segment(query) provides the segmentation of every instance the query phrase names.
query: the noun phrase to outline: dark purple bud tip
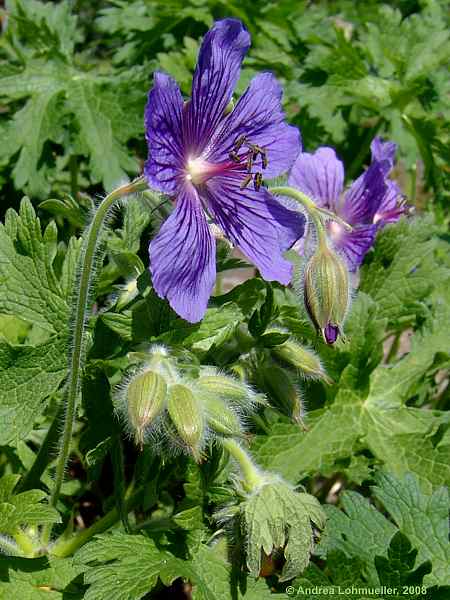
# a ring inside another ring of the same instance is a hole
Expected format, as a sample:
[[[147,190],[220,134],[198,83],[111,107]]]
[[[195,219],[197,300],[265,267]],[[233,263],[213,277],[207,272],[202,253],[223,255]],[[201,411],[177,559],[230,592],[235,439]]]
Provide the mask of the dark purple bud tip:
[[[329,323],[326,327],[322,332],[324,339],[327,344],[334,344],[336,341],[340,332],[338,327]]]

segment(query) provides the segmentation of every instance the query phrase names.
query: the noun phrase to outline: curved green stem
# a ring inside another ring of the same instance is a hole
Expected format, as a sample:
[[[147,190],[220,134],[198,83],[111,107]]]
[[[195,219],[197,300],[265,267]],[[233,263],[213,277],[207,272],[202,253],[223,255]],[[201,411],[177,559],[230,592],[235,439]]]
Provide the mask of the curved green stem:
[[[117,507],[115,507],[88,528],[77,533],[68,539],[60,539],[51,547],[50,552],[52,555],[60,558],[71,556],[72,554],[96,535],[105,531],[118,522],[121,518]],[[125,509],[127,513],[135,507],[142,499],[143,493],[142,488],[129,497],[125,504]]]
[[[304,207],[308,213],[315,226],[318,236],[319,246],[326,246],[326,235],[322,216],[323,216],[336,222],[349,231],[351,231],[352,227],[340,217],[331,211],[322,207],[318,207],[307,195],[296,189],[288,186],[273,187],[269,190],[272,194],[288,196],[296,201]]]
[[[268,189],[273,195],[280,195],[289,197],[293,199],[304,207],[315,226],[318,238],[319,246],[327,246],[325,229],[322,221],[319,215],[319,209],[311,199],[307,195],[296,189],[288,186],[281,186]]]
[[[85,325],[89,310],[89,297],[91,284],[95,269],[96,255],[104,222],[111,208],[120,198],[143,190],[147,187],[144,178],[141,177],[132,182],[119,187],[104,198],[97,209],[87,231],[85,241],[80,260],[80,271],[74,309],[73,327],[70,342],[71,351],[69,362],[69,373],[65,395],[66,410],[60,451],[57,459],[54,483],[50,498],[50,504],[56,507],[64,477],[66,465],[70,450],[73,426],[83,367],[86,336],[85,335]],[[43,543],[47,545],[52,530],[47,528],[43,533]]]
[[[265,481],[264,477],[260,472],[257,466],[253,462],[249,454],[245,451],[241,445],[232,438],[222,440],[222,445],[235,460],[238,464],[244,478],[243,484],[246,491],[250,492],[261,485]]]

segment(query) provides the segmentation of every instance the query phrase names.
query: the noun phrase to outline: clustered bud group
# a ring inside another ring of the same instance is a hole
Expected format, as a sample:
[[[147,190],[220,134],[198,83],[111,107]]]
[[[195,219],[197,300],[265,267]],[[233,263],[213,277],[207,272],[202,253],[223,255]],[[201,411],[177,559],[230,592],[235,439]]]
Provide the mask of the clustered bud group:
[[[186,452],[198,462],[202,460],[202,453],[207,443],[217,438],[229,437],[242,437],[245,431],[243,422],[245,417],[255,406],[255,394],[250,387],[230,376],[221,373],[213,367],[201,367],[197,377],[181,373],[176,361],[163,346],[155,346],[148,352],[146,361],[142,363],[118,386],[116,396],[116,409],[125,424],[130,435],[141,449],[150,439],[156,447]]]

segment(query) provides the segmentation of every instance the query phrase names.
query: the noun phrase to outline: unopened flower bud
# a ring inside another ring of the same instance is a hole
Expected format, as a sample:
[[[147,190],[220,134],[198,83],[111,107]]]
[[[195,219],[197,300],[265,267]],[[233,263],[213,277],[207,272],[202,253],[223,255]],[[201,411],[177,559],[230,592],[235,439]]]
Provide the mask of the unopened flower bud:
[[[134,433],[135,440],[138,445],[143,446],[146,431],[155,419],[161,414],[165,407],[167,388],[164,378],[154,372],[148,370],[139,374],[129,382],[126,388],[126,395],[127,411],[130,428]]]
[[[243,432],[241,426],[240,420],[233,410],[223,401],[218,397],[211,394],[209,394],[202,400],[205,408],[207,421],[212,430],[219,434],[226,436],[232,436],[237,437],[242,436]]]
[[[327,375],[319,358],[313,351],[292,340],[287,340],[286,342],[273,348],[272,352],[276,357],[292,367],[301,371],[304,376],[315,379],[321,379],[329,385],[333,384],[331,378]]]
[[[319,246],[316,252],[310,259],[306,265],[304,283],[304,300],[306,309],[313,323],[322,334],[326,343],[334,343],[341,331],[349,305],[349,279],[348,270],[343,260],[326,246]]]
[[[205,427],[203,414],[198,401],[191,389],[181,384],[176,384],[171,386],[169,390],[167,407],[170,418],[177,432],[181,439],[188,448],[197,462],[201,460],[201,445],[203,440]]]
[[[282,411],[290,417],[303,428],[305,429],[304,418],[305,413],[303,400],[299,388],[295,384],[290,373],[284,369],[273,363],[267,363],[261,367],[259,371],[262,381],[262,385],[267,392],[276,403]]]
[[[254,398],[254,393],[249,386],[237,380],[233,377],[216,372],[211,372],[201,375],[198,380],[198,384],[204,389],[209,391],[213,395],[215,395],[230,401],[235,404],[244,408],[251,408]]]

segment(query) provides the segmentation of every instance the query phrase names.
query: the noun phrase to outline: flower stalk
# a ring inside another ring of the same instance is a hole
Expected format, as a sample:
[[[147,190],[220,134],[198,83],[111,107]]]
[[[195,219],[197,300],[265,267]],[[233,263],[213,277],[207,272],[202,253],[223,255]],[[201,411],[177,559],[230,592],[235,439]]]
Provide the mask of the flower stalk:
[[[327,247],[327,238],[322,216],[335,221],[349,231],[353,230],[349,224],[329,210],[324,208],[318,207],[312,199],[301,191],[289,186],[281,186],[279,187],[270,188],[270,192],[275,195],[287,196],[293,199],[304,207],[315,226],[317,233],[319,246],[323,248]]]
[[[257,467],[253,462],[250,456],[239,443],[232,438],[227,438],[222,441],[222,445],[229,453],[237,463],[244,477],[243,484],[245,491],[250,492],[259,487],[265,482],[265,479]]]
[[[89,311],[89,298],[92,281],[95,274],[95,266],[97,253],[105,220],[113,205],[121,198],[143,190],[147,188],[146,180],[142,177],[130,183],[120,186],[105,197],[98,207],[95,213],[87,231],[84,247],[81,254],[79,277],[74,307],[73,327],[70,334],[69,342],[71,350],[69,361],[67,386],[65,392],[65,410],[63,433],[59,454],[57,459],[54,483],[50,498],[50,505],[56,507],[64,477],[65,470],[70,450],[73,426],[82,373],[84,365],[86,340],[86,322]],[[48,544],[52,528],[46,528],[43,532],[43,544]]]
[[[67,539],[63,538],[58,539],[54,545],[50,549],[50,555],[60,558],[64,558],[73,555],[76,551],[90,540],[96,535],[102,533],[117,523],[121,518],[118,508],[116,506],[98,520],[93,523],[90,527],[84,529]],[[143,488],[138,489],[134,494],[132,491],[132,485],[125,494],[124,511],[127,514],[138,505],[142,498],[144,492]]]

